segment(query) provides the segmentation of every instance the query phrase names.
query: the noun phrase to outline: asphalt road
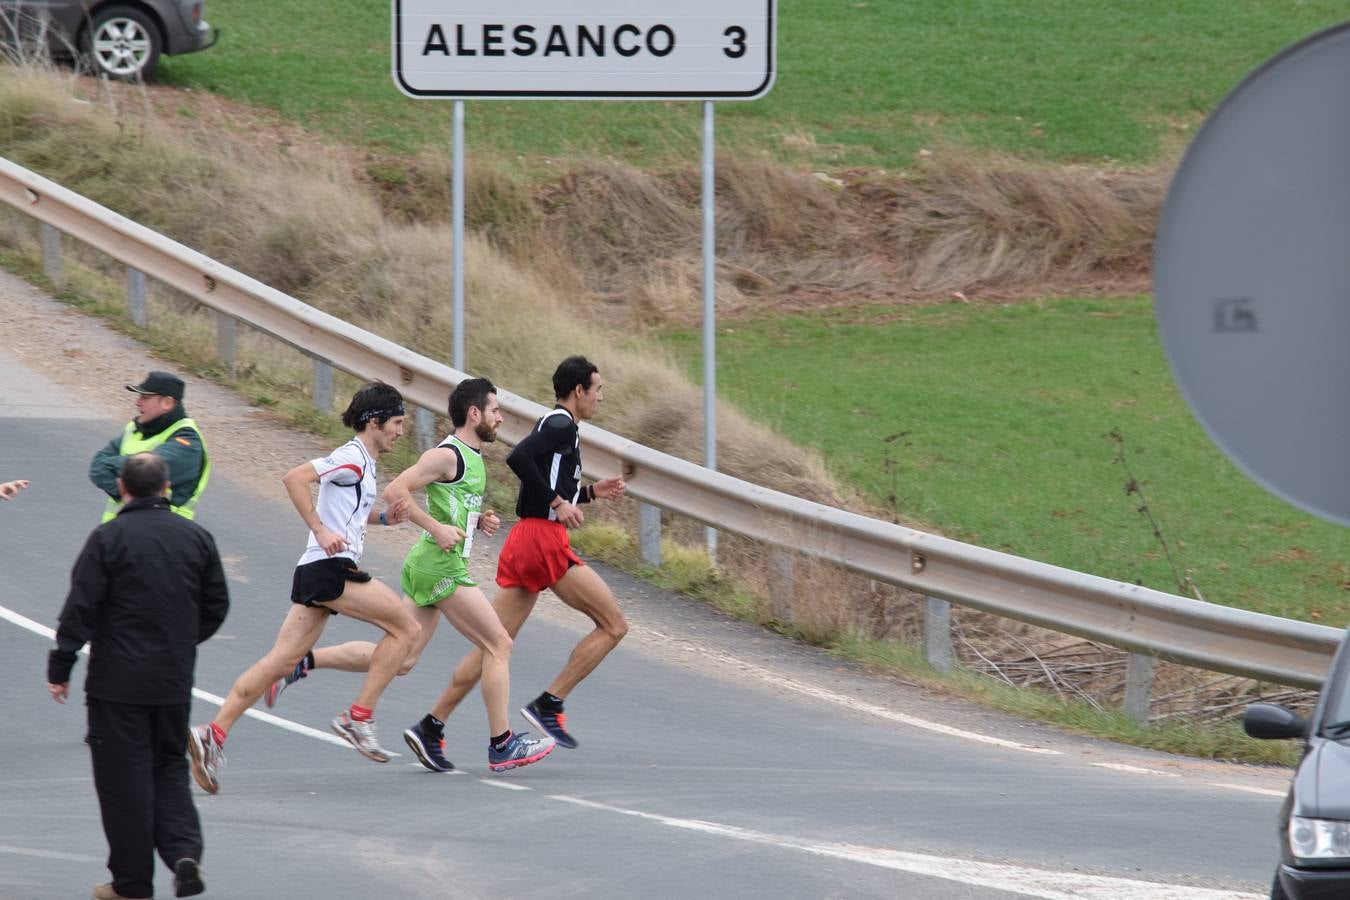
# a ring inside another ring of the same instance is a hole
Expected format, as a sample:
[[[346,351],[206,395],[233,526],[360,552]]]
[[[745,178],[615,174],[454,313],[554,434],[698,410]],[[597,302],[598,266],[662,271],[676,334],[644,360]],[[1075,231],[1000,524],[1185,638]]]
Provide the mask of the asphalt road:
[[[1080,898],[1206,900],[1262,895],[1275,862],[1274,829],[1285,773],[1196,762],[1064,736],[875,677],[604,569],[634,624],[628,639],[572,697],[568,717],[582,746],[508,775],[490,775],[485,760],[486,723],[476,693],[450,721],[448,754],[461,770],[449,776],[426,772],[407,754],[383,766],[367,761],[327,733],[327,721],[353,699],[358,676],[321,672],[286,693],[273,721],[247,717],[232,731],[220,795],[196,794],[205,829],[208,896],[223,898],[511,897],[666,898]],[[0,899],[80,898],[106,876],[103,841],[83,737],[82,664],[77,668],[70,705],[53,704],[45,691],[45,660],[70,565],[100,513],[102,499],[84,476],[89,456],[122,425],[26,369],[0,346],[0,479],[26,477],[34,485],[15,501],[0,504],[0,682],[7,686],[0,738]],[[229,569],[234,608],[221,633],[201,649],[196,688],[217,697],[269,646],[287,606],[291,570],[303,547],[304,529],[279,488],[269,501],[228,473],[216,473],[198,519],[215,534]],[[581,632],[577,617],[548,595],[518,641],[513,666],[513,710],[547,685]],[[427,710],[466,644],[443,627],[415,672],[394,682],[377,709],[383,743],[403,749],[397,733]],[[396,585],[399,553],[377,546],[364,561],[377,575]],[[337,618],[324,642],[373,635],[370,627]],[[199,698],[193,721],[208,721],[216,707]],[[159,896],[170,896],[168,872],[160,868]]]

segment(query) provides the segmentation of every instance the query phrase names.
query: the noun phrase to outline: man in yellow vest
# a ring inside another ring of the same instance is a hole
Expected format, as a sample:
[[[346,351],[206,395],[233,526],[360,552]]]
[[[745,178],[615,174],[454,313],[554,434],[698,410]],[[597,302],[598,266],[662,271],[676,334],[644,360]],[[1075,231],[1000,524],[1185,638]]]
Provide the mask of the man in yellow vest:
[[[143,452],[153,452],[168,464],[171,489],[169,499],[172,510],[188,519],[194,518],[197,503],[207,484],[211,470],[204,439],[196,423],[187,416],[183,406],[184,382],[174,374],[152,370],[140,384],[125,386],[136,395],[137,416],[126,425],[122,433],[94,455],[89,472],[91,481],[109,497],[102,520],[106,522],[114,518],[122,505],[117,486],[117,479],[126,457]]]

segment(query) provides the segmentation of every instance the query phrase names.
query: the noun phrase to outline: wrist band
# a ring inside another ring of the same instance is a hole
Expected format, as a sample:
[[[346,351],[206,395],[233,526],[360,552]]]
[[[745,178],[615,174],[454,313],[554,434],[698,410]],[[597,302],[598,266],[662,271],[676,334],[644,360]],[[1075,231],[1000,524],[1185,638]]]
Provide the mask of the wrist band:
[[[388,526],[389,524],[387,520],[385,511],[381,511],[379,515],[379,521],[381,525]]]

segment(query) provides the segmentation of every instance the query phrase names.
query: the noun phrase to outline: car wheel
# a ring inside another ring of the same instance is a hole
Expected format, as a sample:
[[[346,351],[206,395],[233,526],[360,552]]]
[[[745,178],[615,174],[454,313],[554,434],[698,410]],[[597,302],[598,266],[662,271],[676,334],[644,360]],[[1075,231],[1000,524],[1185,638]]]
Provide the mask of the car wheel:
[[[1279,876],[1278,868],[1273,879],[1270,894],[1270,900],[1289,900],[1288,895],[1283,888]]]
[[[115,6],[98,10],[86,30],[83,46],[85,56],[95,74],[118,80],[130,81],[147,79],[157,64],[162,48],[162,40],[158,27],[148,15],[134,8],[122,6]]]

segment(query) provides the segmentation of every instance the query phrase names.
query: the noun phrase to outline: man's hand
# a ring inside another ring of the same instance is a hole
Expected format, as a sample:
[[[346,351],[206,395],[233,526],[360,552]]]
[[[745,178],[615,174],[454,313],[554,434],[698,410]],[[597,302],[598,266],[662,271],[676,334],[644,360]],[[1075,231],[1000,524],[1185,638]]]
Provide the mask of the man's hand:
[[[319,531],[315,533],[316,541],[327,556],[331,557],[347,548],[347,543],[344,537],[325,527],[321,527]]]
[[[460,528],[438,522],[429,533],[443,552],[448,552],[452,550],[464,540],[466,534]]]
[[[400,524],[409,520],[411,516],[411,500],[407,497],[401,497],[393,503],[388,504],[385,510],[385,521],[390,525]]]
[[[54,701],[61,704],[66,703],[69,693],[69,683],[56,684],[48,682],[47,686],[49,693]]]
[[[499,529],[501,525],[501,520],[497,513],[493,510],[489,509],[483,513],[479,520],[479,529],[489,536],[494,535]]]
[[[598,481],[592,484],[595,499],[612,499],[620,496],[626,491],[626,482],[619,476]]]

